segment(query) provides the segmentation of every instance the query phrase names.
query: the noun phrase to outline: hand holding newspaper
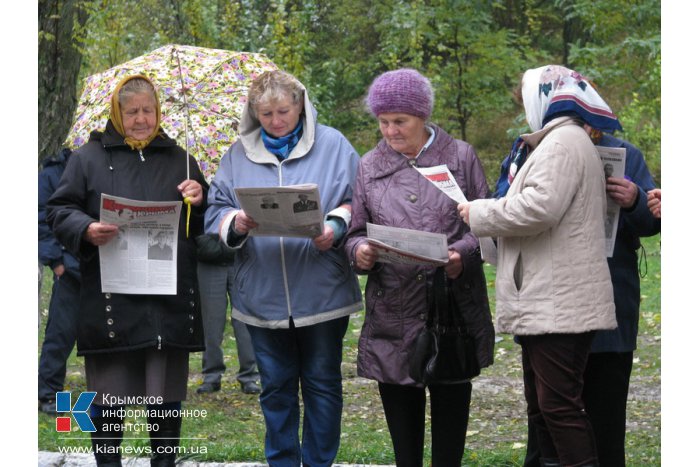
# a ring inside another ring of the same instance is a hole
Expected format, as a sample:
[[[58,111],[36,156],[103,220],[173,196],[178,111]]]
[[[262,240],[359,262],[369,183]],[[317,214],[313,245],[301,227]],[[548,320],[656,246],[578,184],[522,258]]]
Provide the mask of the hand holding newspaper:
[[[624,175],[626,158],[626,148],[613,148],[600,146],[596,146],[597,151],[600,156],[606,178],[610,176],[623,179]],[[614,250],[616,234],[619,221],[620,211],[620,206],[607,195],[607,204],[605,220],[604,220],[607,257],[612,257]]]
[[[377,261],[386,263],[437,266],[445,265],[449,262],[446,235],[435,233],[373,224],[367,222],[367,242],[378,250],[379,257]]]
[[[106,244],[99,247],[102,293],[149,294],[175,295],[177,283],[177,250],[181,201],[149,202],[134,200],[102,194],[101,198],[100,221],[119,226],[117,236]]]
[[[245,188],[238,188],[234,190],[240,206],[246,215],[254,219],[258,226],[250,231],[250,236],[274,236],[315,238],[323,232],[323,220],[324,214],[320,208],[320,197],[317,184],[306,184],[275,187]]]
[[[445,164],[432,167],[413,167],[435,186],[457,203],[467,203],[468,201],[465,196],[448,167]],[[497,252],[494,240],[490,237],[483,237],[479,239],[482,260],[493,265],[497,265]]]

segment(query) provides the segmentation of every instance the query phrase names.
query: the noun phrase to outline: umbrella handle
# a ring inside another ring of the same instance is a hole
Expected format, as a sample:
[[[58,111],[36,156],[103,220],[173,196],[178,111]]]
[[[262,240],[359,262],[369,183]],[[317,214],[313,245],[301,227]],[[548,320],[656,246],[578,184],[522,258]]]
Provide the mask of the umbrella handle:
[[[187,205],[186,224],[186,238],[189,238],[189,227],[190,223],[191,207],[191,201],[190,197],[185,197],[183,202]]]

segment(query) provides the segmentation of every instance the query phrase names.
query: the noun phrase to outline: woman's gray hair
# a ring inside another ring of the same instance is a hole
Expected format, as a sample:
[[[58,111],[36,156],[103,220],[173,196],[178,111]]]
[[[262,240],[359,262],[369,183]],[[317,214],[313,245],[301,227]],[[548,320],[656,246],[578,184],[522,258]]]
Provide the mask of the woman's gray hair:
[[[148,93],[155,98],[156,96],[156,91],[152,84],[148,81],[142,78],[135,78],[126,82],[121,88],[118,95],[119,104],[122,108],[134,95],[139,94]]]
[[[257,108],[261,105],[266,105],[272,102],[281,100],[287,97],[291,97],[292,103],[297,104],[303,101],[305,89],[301,82],[292,75],[281,70],[274,70],[265,72],[256,78],[251,84],[248,91],[248,105],[257,119]]]

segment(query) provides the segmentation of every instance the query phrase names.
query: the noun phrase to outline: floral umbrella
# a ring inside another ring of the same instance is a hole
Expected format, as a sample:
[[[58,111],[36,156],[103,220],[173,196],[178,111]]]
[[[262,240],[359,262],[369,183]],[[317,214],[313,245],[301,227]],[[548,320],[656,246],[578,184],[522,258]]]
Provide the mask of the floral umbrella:
[[[247,98],[247,90],[252,80],[265,71],[278,68],[265,55],[180,45],[166,45],[147,54],[86,78],[73,123],[65,144],[73,150],[88,141],[90,130],[104,130],[109,116],[110,98],[117,84],[125,75],[142,74],[149,77],[158,89],[162,107],[162,126],[166,133],[177,140],[179,144],[197,159],[207,180],[211,180],[217,168],[220,157],[237,138],[239,118]]]

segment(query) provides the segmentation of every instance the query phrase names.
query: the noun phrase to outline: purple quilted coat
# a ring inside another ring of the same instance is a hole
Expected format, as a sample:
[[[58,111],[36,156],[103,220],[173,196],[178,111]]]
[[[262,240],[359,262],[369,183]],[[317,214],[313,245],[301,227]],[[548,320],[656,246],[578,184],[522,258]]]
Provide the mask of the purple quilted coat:
[[[466,323],[475,337],[479,363],[482,368],[493,364],[494,330],[487,297],[486,285],[477,239],[458,215],[455,202],[436,188],[411,166],[428,167],[446,164],[469,200],[487,197],[489,193],[482,166],[472,146],[464,142],[453,138],[437,126],[431,125],[436,135],[431,145],[414,160],[409,159],[391,148],[384,140],[361,158],[353,196],[352,219],[347,237],[346,252],[353,263],[356,248],[366,240],[366,222],[377,224],[446,234],[449,248],[460,253],[464,266],[462,274],[453,281],[452,289]],[[419,386],[408,374],[408,357],[414,341],[427,319],[428,304],[427,295],[435,270],[431,267],[377,263],[372,271],[355,270],[359,273],[367,275],[365,320],[360,336],[358,356],[358,375],[385,383]]]

